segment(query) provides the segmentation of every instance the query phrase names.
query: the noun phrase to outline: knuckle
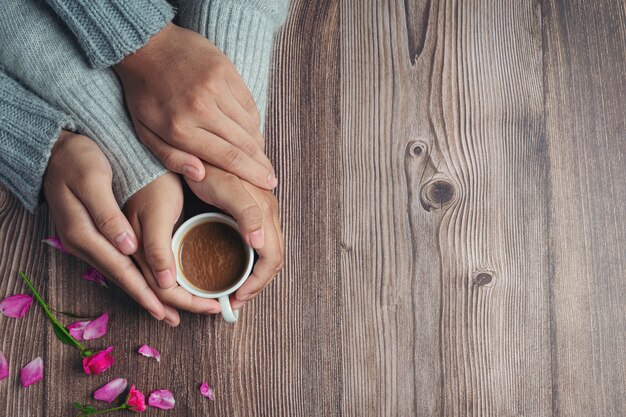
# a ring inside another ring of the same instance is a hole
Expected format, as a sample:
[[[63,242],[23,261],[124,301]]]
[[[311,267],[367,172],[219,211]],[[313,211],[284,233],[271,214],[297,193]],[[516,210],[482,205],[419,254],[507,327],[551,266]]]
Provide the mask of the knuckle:
[[[241,212],[241,218],[245,220],[246,224],[247,224],[252,228],[261,227],[263,220],[263,214],[259,206],[255,205],[251,205],[244,208]]]
[[[177,171],[178,165],[177,167],[176,158],[176,151],[172,150],[168,150],[163,152],[162,152],[159,157],[159,158],[163,164],[166,168],[172,171]]]
[[[167,267],[169,263],[169,254],[166,248],[155,242],[147,242],[144,244],[144,248],[146,260],[152,267]]]
[[[246,154],[252,156],[256,154],[258,147],[256,143],[252,140],[245,140],[240,146],[239,148]]]
[[[222,73],[221,66],[216,66],[211,70],[211,75],[206,77],[202,84],[205,90],[213,95],[218,94],[220,87],[221,82],[220,79]]]
[[[246,104],[246,108],[249,112],[252,121],[256,127],[260,126],[261,120],[261,118],[255,103],[253,99],[251,97]]]
[[[116,263],[115,267],[111,268],[109,272],[111,278],[121,285],[126,285],[129,281],[129,276],[133,271],[135,267],[133,263],[127,256],[125,259],[121,261]]]
[[[168,136],[168,140],[173,144],[177,144],[181,142],[184,135],[184,128],[182,120],[179,116],[174,116],[167,122],[166,129],[166,133]]]
[[[195,114],[200,113],[205,113],[207,109],[205,102],[202,97],[198,94],[194,94],[190,96],[189,96],[187,100],[187,105],[190,110]]]
[[[224,161],[227,167],[233,167],[239,164],[241,160],[241,151],[237,148],[231,147],[225,152],[224,157]]]
[[[97,228],[102,231],[112,229],[117,223],[119,219],[119,213],[117,211],[109,209],[110,210],[105,210],[100,213],[94,218],[94,222]]]

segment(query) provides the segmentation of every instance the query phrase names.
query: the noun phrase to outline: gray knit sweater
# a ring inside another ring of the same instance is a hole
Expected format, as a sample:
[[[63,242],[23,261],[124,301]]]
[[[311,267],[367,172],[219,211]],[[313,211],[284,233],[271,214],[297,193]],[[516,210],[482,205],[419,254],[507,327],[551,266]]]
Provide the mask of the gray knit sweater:
[[[123,97],[120,84],[109,67],[140,48],[174,17],[174,8],[164,0],[49,0],[47,5],[38,0],[1,0],[0,5],[0,180],[32,211],[38,204],[43,176],[52,148],[61,128],[77,131],[94,139],[104,151],[112,165],[114,176],[113,190],[121,206],[133,194],[165,171],[162,165],[137,139],[123,106]],[[265,107],[268,72],[273,36],[286,14],[287,0],[177,0],[176,23],[205,35],[227,54],[237,67],[251,90],[263,117]]]

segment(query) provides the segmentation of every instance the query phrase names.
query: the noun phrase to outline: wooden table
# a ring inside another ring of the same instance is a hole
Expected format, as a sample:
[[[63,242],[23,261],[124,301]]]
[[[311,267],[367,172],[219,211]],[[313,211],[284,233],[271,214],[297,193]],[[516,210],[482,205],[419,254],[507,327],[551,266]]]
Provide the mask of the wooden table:
[[[215,317],[184,315],[179,329],[155,322],[118,289],[106,290],[79,279],[85,265],[40,244],[54,230],[45,208],[32,217],[5,191],[0,189],[0,296],[26,291],[16,272],[26,270],[55,308],[89,314],[111,311],[110,333],[101,344],[115,344],[118,363],[102,376],[84,376],[75,352],[56,341],[39,307],[33,306],[25,319],[0,318],[0,348],[9,359],[14,376],[0,383],[0,416],[70,416],[72,401],[89,402],[91,391],[109,379],[121,375],[145,390],[172,388],[177,398],[176,410],[147,412],[155,416],[535,416],[620,417],[626,415],[626,14],[623,1],[454,1],[374,0],[314,1],[297,0],[292,3],[289,20],[278,38],[267,127],[270,157],[277,165],[288,259],[284,273],[257,299],[249,304],[234,327]],[[26,390],[18,386],[19,368],[40,354],[45,361],[46,379]],[[160,364],[133,353],[144,342],[159,348],[164,356]],[[213,403],[198,395],[198,383],[206,379],[216,389]]]

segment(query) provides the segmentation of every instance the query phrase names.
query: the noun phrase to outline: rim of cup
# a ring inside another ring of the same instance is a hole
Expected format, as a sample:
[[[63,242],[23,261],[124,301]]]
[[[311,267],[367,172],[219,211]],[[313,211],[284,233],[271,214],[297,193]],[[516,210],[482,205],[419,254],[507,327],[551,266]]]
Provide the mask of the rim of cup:
[[[234,293],[247,279],[251,273],[254,261],[254,253],[252,247],[246,243],[235,220],[231,217],[220,213],[204,213],[192,217],[185,221],[177,230],[174,234],[172,240],[172,249],[174,253],[176,268],[176,278],[178,283],[186,290],[194,295],[204,298],[219,298]],[[182,242],[183,238],[188,231],[195,226],[206,222],[218,222],[229,225],[238,233],[241,240],[245,247],[247,256],[245,270],[241,277],[236,284],[222,291],[209,291],[201,289],[190,283],[184,275],[180,264],[179,249]]]

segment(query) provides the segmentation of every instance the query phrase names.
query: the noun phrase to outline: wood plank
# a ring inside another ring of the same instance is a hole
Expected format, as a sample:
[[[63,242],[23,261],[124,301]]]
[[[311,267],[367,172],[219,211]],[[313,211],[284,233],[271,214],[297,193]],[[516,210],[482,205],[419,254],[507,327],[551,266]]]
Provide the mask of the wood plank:
[[[623,1],[605,1],[589,3],[582,1],[546,1],[544,12],[544,65],[546,72],[546,124],[551,164],[550,240],[552,251],[552,371],[554,375],[553,414],[560,416],[626,416],[626,280],[626,184],[623,179],[626,168],[626,114],[624,108],[626,101],[626,17]]]
[[[544,227],[547,221],[548,177],[543,125],[540,9],[528,1],[484,4],[450,1],[422,1],[368,2],[346,1],[342,4],[342,158],[343,245],[342,270],[345,298],[343,324],[344,373],[343,414],[359,416],[410,415],[547,415],[550,411],[549,334],[547,234]]]

